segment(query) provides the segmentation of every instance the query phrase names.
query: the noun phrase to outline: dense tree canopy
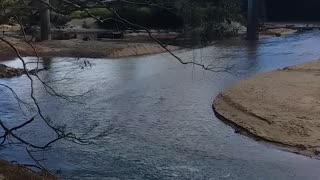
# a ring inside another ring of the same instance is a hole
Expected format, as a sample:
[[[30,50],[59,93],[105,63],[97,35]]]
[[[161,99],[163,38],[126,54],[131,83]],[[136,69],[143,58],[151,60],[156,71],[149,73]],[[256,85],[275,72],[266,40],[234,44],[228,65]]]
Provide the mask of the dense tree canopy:
[[[143,0],[124,0],[108,1],[86,0],[50,0],[51,7],[52,8],[53,21],[58,21],[59,26],[69,20],[67,17],[79,18],[87,16],[85,10],[95,9],[92,14],[104,18],[115,16],[111,12],[106,9],[101,9],[106,7],[114,9],[120,15],[135,23],[137,23],[152,28],[178,28],[184,26],[194,27],[205,26],[211,26],[214,24],[225,22],[238,21],[241,19],[239,1],[235,0],[201,0],[197,1],[189,0],[155,0],[151,1]],[[4,16],[1,17],[9,17],[12,15],[16,15],[23,19],[25,23],[29,22],[33,23],[37,22],[40,9],[39,8],[40,0],[3,0],[1,3],[1,11]],[[110,22],[106,22],[105,27],[110,25]],[[2,19],[3,22],[5,18]]]

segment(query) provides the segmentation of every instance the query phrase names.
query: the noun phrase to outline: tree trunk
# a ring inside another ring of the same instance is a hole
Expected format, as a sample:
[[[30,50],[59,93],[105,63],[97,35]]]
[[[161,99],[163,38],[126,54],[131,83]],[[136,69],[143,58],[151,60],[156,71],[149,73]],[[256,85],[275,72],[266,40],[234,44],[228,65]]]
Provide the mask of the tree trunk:
[[[258,40],[259,36],[258,38],[258,1],[260,0],[248,0],[248,16],[247,33],[247,39],[250,40]]]
[[[42,41],[47,40],[51,40],[51,29],[50,16],[50,12],[48,4],[49,4],[49,0],[43,0],[44,2],[41,1],[40,16],[40,21],[41,35],[41,39]]]

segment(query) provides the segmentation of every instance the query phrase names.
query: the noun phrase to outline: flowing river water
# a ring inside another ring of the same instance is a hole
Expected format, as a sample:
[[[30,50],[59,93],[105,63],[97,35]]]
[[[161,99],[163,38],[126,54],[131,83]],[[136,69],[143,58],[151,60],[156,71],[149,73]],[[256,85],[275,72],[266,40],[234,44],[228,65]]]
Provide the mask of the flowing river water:
[[[240,40],[222,40],[207,48],[176,52],[181,58],[224,67],[230,66],[232,73],[204,71],[191,65],[183,65],[168,54],[140,57],[124,58],[115,60],[107,59],[88,59],[60,58],[44,59],[40,64],[50,69],[39,73],[43,80],[50,82],[57,91],[67,95],[75,95],[90,92],[72,99],[83,103],[68,102],[48,95],[39,82],[35,84],[35,93],[45,115],[49,117],[54,123],[67,124],[66,129],[76,133],[84,133],[94,125],[98,126],[89,134],[96,134],[111,127],[110,134],[96,141],[94,145],[79,145],[64,141],[55,144],[51,150],[37,153],[38,158],[44,157],[46,166],[51,170],[58,170],[62,179],[210,179],[241,179],[245,180],[272,179],[320,179],[320,161],[280,150],[273,146],[259,142],[235,133],[233,129],[216,118],[212,109],[212,102],[219,92],[233,85],[242,79],[261,73],[313,60],[320,59],[320,31],[310,32],[283,37],[262,40],[256,43],[251,43]],[[7,124],[12,125],[20,123],[32,114],[21,113],[11,94],[5,90],[1,92],[0,106],[1,119]],[[33,142],[40,143],[51,138],[52,134],[40,120],[24,129],[21,135]],[[0,83],[6,84],[12,87],[23,100],[30,101],[30,81],[24,76],[13,78],[1,79]],[[23,163],[32,163],[22,147],[14,145],[0,150],[0,159],[16,160]],[[4,64],[17,67],[21,66],[18,60],[4,61]],[[89,61],[91,66],[83,67],[85,61]],[[31,62],[35,58],[26,58]]]

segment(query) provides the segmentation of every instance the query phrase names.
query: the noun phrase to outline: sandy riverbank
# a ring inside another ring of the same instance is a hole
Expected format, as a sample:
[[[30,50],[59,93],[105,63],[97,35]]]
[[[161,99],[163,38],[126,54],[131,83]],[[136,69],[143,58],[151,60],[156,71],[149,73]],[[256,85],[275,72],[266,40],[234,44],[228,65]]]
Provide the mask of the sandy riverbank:
[[[302,154],[312,156],[318,156],[320,153],[320,95],[319,91],[320,87],[320,61],[317,61],[291,67],[256,76],[247,80],[242,81],[238,84],[220,94],[216,99],[213,105],[215,111],[219,118],[236,128],[236,132],[243,132],[256,138],[260,139],[280,145],[291,151]]]
[[[299,31],[295,29],[285,28],[268,28],[270,29],[261,30],[259,33],[259,39],[263,39],[275,37],[278,37],[290,35],[298,32]]]
[[[86,41],[79,40],[73,39],[75,40],[56,40],[40,42],[34,42],[37,51],[41,57],[76,57],[99,58],[118,58],[132,56],[145,55],[161,53],[166,52],[161,46],[155,43],[140,43],[122,42],[118,42]],[[23,41],[12,37],[5,38],[15,45],[20,52],[24,56],[34,56],[34,53],[30,46]],[[0,42],[0,57],[15,57],[15,54],[13,50],[3,42]],[[172,51],[178,50],[180,47],[168,45],[167,48]]]

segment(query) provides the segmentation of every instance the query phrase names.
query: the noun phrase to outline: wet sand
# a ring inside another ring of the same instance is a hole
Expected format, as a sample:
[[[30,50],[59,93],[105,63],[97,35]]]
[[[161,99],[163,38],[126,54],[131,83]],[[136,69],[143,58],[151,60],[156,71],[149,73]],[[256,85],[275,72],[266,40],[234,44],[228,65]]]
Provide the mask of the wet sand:
[[[316,61],[310,63],[294,66],[264,74],[242,81],[235,86],[223,92],[217,97],[213,105],[215,111],[219,118],[236,128],[238,132],[244,132],[258,139],[268,141],[287,148],[291,151],[301,154],[311,156],[316,156],[320,154],[320,95],[319,91],[320,87],[320,61]]]
[[[121,42],[107,41],[109,42],[95,41],[84,41],[74,39],[76,40],[57,40],[38,42],[33,43],[41,57],[76,57],[99,58],[116,58],[133,56],[154,54],[166,52],[161,46],[155,43],[143,43]],[[13,44],[14,44],[23,56],[35,56],[35,55],[32,49],[28,44],[21,40],[15,38],[9,37],[5,38]],[[7,45],[0,41],[0,58],[16,57],[16,53]],[[176,46],[172,46],[168,45],[167,48],[172,51],[180,49]]]

